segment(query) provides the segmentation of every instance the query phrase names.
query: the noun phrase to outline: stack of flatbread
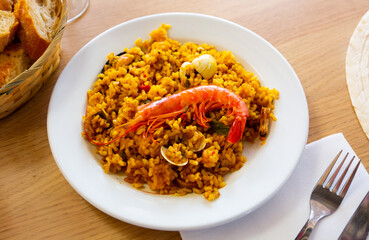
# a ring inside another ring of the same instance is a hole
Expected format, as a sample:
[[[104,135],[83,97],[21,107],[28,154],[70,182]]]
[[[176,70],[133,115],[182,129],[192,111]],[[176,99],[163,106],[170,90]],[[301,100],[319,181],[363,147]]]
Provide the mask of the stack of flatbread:
[[[353,34],[351,38],[346,57],[346,74],[347,84],[349,91],[351,99],[353,105],[358,118],[365,133],[369,140],[369,11],[367,11],[360,21]]]

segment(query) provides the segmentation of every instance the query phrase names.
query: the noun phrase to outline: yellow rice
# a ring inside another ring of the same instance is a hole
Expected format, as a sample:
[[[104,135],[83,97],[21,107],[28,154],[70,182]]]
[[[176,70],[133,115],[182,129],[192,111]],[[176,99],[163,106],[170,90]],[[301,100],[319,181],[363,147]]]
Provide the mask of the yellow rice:
[[[85,126],[90,138],[97,142],[106,143],[119,136],[125,130],[117,127],[134,118],[138,106],[199,85],[217,85],[228,89],[241,96],[246,103],[250,113],[243,135],[243,140],[252,142],[259,138],[260,112],[262,107],[271,109],[271,113],[268,118],[276,120],[273,114],[274,100],[278,99],[279,91],[262,86],[256,76],[251,72],[247,72],[241,64],[237,62],[230,51],[220,51],[209,45],[189,42],[182,44],[168,37],[166,32],[171,26],[164,24],[150,34],[150,40],[142,41],[138,39],[135,43],[136,47],[123,49],[126,53],[126,64],[117,64],[117,57],[112,53],[107,56],[108,60],[102,73],[98,75],[92,89],[88,91],[88,104],[86,114],[83,118]],[[243,147],[242,141],[232,145],[226,142],[226,136],[215,132],[210,128],[200,127],[193,118],[191,106],[184,116],[166,121],[166,125],[159,128],[153,134],[156,143],[149,137],[144,137],[147,126],[142,126],[117,141],[105,146],[96,146],[96,153],[100,155],[102,167],[106,173],[124,173],[124,179],[134,187],[139,189],[147,186],[153,191],[160,194],[169,194],[184,195],[188,193],[202,194],[208,200],[216,200],[219,196],[219,189],[225,186],[224,175],[239,169],[244,165],[246,158],[242,155]],[[199,73],[192,71],[186,82],[180,79],[179,70],[183,62],[190,61],[203,54],[211,54],[217,61],[217,73],[208,80],[203,79]],[[226,109],[209,112],[207,116],[230,127],[234,117],[228,114]],[[160,154],[160,146],[170,146],[166,155],[179,162],[185,158],[189,159],[189,163],[183,167],[174,166],[162,158]],[[204,150],[199,152],[192,151],[200,140],[205,138],[206,146]],[[148,92],[144,91],[140,86],[150,86]]]

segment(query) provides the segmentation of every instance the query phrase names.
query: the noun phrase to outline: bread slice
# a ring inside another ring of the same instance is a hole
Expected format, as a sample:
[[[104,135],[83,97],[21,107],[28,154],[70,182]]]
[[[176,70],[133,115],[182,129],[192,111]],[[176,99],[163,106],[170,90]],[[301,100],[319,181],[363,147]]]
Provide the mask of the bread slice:
[[[18,34],[24,48],[32,59],[38,59],[44,52],[50,43],[54,35],[56,27],[60,20],[59,18],[61,10],[61,0],[18,0],[14,7],[14,13],[20,23]]]
[[[13,10],[13,6],[14,2],[13,0],[0,0],[0,10],[8,11],[12,11]]]
[[[0,52],[4,51],[5,47],[13,40],[15,33],[18,27],[19,23],[12,12],[11,12],[0,10]]]
[[[12,44],[7,47],[4,52],[0,53],[0,88],[7,83],[24,71],[28,69],[34,62],[27,54],[20,43],[16,44]]]

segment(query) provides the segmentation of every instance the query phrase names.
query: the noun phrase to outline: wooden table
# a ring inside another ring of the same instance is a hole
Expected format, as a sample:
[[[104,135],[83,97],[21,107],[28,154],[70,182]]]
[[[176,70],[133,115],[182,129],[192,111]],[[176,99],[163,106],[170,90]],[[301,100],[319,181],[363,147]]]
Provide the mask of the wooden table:
[[[194,12],[217,16],[232,21],[250,29],[264,38],[277,48],[287,59],[295,70],[305,90],[309,107],[310,125],[308,143],[334,133],[342,132],[369,171],[369,142],[362,130],[353,110],[346,85],[345,72],[345,57],[350,38],[360,19],[369,8],[369,0],[340,0],[336,1],[316,0],[303,1],[297,0],[239,1],[235,0],[221,1],[209,1],[193,0],[179,1],[161,0],[155,1],[91,0],[88,10],[81,18],[67,26],[62,42],[62,58],[59,68],[35,97],[18,111],[0,121],[0,160],[2,165],[0,169],[0,239],[180,239],[179,233],[145,229],[119,221],[96,209],[75,192],[62,175],[55,163],[48,144],[46,119],[49,100],[55,83],[59,75],[73,55],[83,46],[94,37],[112,26],[134,18],[146,15],[165,12]]]

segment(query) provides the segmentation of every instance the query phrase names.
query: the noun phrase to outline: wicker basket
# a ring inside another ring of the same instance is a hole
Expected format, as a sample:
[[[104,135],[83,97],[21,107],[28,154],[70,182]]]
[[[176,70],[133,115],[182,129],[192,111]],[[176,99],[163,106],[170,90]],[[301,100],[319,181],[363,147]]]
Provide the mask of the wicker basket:
[[[67,18],[66,13],[66,5],[63,0],[62,10],[60,17],[60,21],[53,39],[44,53],[30,68],[19,75],[4,86],[0,88],[0,119],[4,118],[22,106],[35,95],[44,84],[52,73],[56,70],[60,62],[61,50],[61,46],[60,44],[66,23]]]

